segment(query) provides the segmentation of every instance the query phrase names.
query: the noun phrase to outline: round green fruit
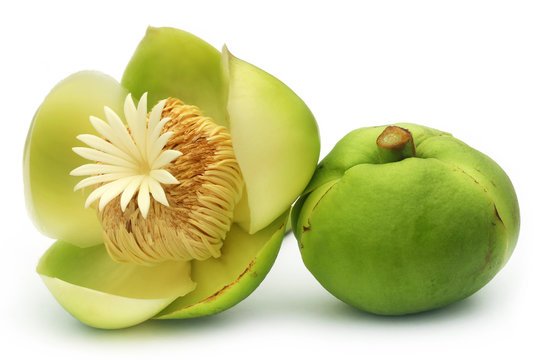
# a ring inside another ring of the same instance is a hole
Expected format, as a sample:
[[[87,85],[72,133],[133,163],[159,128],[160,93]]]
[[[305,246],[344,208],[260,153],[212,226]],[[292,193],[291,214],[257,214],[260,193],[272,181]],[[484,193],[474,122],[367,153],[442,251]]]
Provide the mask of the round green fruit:
[[[363,128],[353,131],[344,137],[318,166],[313,178],[292,211],[292,224],[305,265],[323,286],[336,297],[353,306],[372,313],[390,315],[414,313],[441,307],[469,296],[489,282],[508,260],[515,246],[519,230],[519,209],[515,191],[507,175],[493,160],[447,133],[415,124],[400,124],[396,126]]]

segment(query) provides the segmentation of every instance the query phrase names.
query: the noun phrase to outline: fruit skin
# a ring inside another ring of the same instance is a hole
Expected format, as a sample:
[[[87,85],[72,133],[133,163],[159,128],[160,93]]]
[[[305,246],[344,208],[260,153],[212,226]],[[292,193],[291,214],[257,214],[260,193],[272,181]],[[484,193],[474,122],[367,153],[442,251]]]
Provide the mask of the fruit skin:
[[[507,175],[493,160],[446,133],[414,124],[397,124],[411,131],[416,145],[416,156],[392,163],[380,164],[375,140],[385,127],[360,128],[345,136],[319,165],[311,183],[293,208],[292,226],[300,247],[304,263],[321,284],[336,297],[357,308],[377,314],[394,315],[413,313],[441,307],[471,295],[489,282],[508,260],[515,246],[519,230],[519,209],[515,191]]]

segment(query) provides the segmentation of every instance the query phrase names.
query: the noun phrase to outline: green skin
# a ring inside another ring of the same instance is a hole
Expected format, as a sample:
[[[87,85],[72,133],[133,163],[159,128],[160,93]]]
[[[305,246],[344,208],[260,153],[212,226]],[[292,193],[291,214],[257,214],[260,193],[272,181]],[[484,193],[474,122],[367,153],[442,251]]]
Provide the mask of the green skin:
[[[416,156],[383,164],[375,141],[385,127],[374,127],[355,130],[344,137],[320,164],[306,191],[294,207],[292,214],[292,226],[300,247],[304,263],[321,284],[336,297],[357,308],[377,314],[396,315],[420,312],[444,306],[469,296],[487,284],[508,260],[515,246],[519,230],[519,210],[516,194],[508,177],[493,160],[446,133],[414,124],[398,124],[412,133],[416,147]]]

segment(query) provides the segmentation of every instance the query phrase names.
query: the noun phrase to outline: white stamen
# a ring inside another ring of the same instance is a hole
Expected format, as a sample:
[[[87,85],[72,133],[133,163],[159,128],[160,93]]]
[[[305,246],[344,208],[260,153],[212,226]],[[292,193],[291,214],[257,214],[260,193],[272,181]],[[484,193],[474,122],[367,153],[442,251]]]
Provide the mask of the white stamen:
[[[99,198],[99,210],[102,211],[107,204],[121,194],[120,203],[122,211],[126,210],[127,206],[137,193],[137,203],[143,217],[146,218],[150,207],[150,195],[158,202],[164,205],[169,206],[162,184],[179,184],[178,180],[164,168],[183,154],[176,150],[163,150],[167,142],[174,133],[169,132],[161,134],[162,130],[169,118],[161,118],[166,101],[161,101],[152,109],[147,122],[147,93],[143,93],[136,108],[130,93],[126,98],[123,109],[128,128],[114,111],[108,107],[104,107],[106,122],[94,116],[90,116],[90,122],[101,137],[89,134],[83,134],[76,137],[90,147],[76,147],[72,150],[82,157],[95,163],[85,164],[71,171],[72,176],[90,176],[77,183],[74,191],[97,184],[101,185],[91,192],[86,201],[86,208]]]
[[[143,217],[146,218],[149,210],[150,204],[150,200],[148,182],[148,178],[144,177],[141,182],[138,194],[137,200],[138,206],[140,210]]]

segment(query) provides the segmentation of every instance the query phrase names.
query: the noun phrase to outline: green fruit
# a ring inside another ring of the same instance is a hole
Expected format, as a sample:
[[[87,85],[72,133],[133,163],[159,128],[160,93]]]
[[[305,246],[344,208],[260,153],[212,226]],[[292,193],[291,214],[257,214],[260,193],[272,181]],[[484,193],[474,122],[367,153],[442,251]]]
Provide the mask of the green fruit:
[[[74,74],[58,84],[45,99],[36,114],[29,131],[24,156],[24,176],[27,205],[37,227],[46,235],[57,240],[41,259],[37,269],[50,291],[64,308],[82,322],[97,328],[120,328],[135,325],[150,318],[171,319],[211,315],[229,308],[244,299],[258,286],[270,269],[280,248],[291,205],[307,184],[315,168],[319,154],[319,137],[314,117],[301,99],[284,84],[265,72],[233,56],[225,49],[222,53],[194,35],[173,28],[149,28],[125,70],[121,84],[103,74],[87,71]],[[103,168],[116,162],[126,165],[110,174],[120,177],[73,192],[79,179],[72,176],[88,170],[72,171],[86,162],[80,155],[105,159],[90,165],[102,169],[96,176],[108,175]],[[162,127],[155,138],[150,137],[151,115],[146,122],[146,114],[163,98]],[[86,197],[95,189],[100,189],[117,180],[124,183],[100,195],[99,206],[85,208]],[[130,185],[122,177],[145,177],[123,205],[123,197]],[[100,127],[113,135],[103,135],[89,120],[90,115],[109,120]],[[158,166],[151,149],[158,149],[170,159]],[[149,185],[152,169],[160,171],[159,181]],[[93,136],[94,145],[84,150],[79,147]],[[120,122],[112,122],[109,107],[120,117]],[[133,139],[134,151],[125,141],[124,135]],[[128,92],[138,101],[138,106],[127,96]],[[137,135],[142,128],[148,133],[141,137]]]
[[[508,177],[493,160],[447,133],[414,124],[399,124],[399,127],[374,127],[355,130],[344,137],[318,166],[317,170],[305,192],[295,205],[292,214],[292,225],[305,265],[322,285],[337,298],[360,309],[377,314],[393,315],[413,313],[441,307],[469,296],[487,284],[508,260],[515,246],[519,230],[519,210],[515,191]]]

